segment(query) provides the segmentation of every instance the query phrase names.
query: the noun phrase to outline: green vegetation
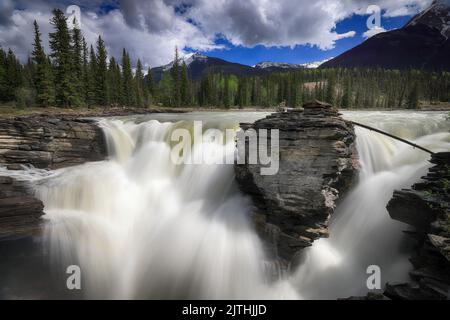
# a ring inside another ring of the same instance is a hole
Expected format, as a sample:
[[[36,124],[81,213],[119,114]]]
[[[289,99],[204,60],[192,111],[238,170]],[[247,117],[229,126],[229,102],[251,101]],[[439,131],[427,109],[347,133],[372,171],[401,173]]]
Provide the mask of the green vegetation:
[[[0,103],[30,108],[36,106],[45,107],[78,108],[101,106],[147,107],[151,105],[159,105],[175,107],[229,108],[234,107],[271,107],[282,105],[293,107],[301,106],[305,101],[316,99],[327,102],[342,108],[404,108],[417,109],[422,104],[438,105],[444,103],[450,103],[450,72],[435,73],[416,70],[354,69],[299,69],[294,71],[256,76],[239,76],[222,73],[206,73],[198,82],[189,79],[188,68],[179,58],[179,52],[176,48],[173,67],[163,75],[159,83],[154,82],[149,68],[145,77],[142,63],[139,59],[134,64],[127,50],[123,49],[121,61],[112,57],[108,60],[107,46],[100,35],[95,45],[88,46],[75,20],[73,29],[69,31],[66,18],[61,10],[55,9],[51,20],[54,30],[49,36],[51,52],[47,55],[44,51],[38,24],[34,23],[34,43],[30,59],[22,65],[11,50],[6,51],[0,48]]]

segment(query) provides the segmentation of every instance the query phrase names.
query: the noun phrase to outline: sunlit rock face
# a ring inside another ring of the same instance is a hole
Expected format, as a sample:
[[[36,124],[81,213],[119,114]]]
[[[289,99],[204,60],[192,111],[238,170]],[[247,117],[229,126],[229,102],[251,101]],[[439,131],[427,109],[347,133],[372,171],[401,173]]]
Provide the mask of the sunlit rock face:
[[[276,252],[280,257],[289,261],[301,249],[310,245],[314,240],[327,235],[327,224],[339,198],[351,185],[356,170],[357,160],[354,146],[355,134],[352,125],[342,119],[337,111],[329,105],[318,102],[305,104],[304,110],[295,110],[274,114],[252,124],[241,124],[242,129],[279,129],[280,166],[277,174],[264,176],[260,174],[260,165],[237,165],[235,168],[237,180],[242,191],[252,196],[255,207],[255,218],[261,234],[275,246]]]

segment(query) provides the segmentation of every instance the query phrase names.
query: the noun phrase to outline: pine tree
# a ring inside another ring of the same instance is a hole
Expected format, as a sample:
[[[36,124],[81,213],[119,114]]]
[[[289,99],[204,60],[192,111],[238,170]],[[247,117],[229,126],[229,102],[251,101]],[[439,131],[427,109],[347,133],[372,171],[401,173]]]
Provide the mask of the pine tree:
[[[335,93],[336,87],[336,80],[334,74],[332,74],[329,78],[327,82],[326,92],[325,101],[330,104],[334,105],[335,104],[336,92]]]
[[[121,100],[123,105],[127,106],[131,106],[135,104],[134,98],[133,83],[133,77],[130,58],[128,54],[125,49],[123,49],[122,60],[122,96]]]
[[[49,34],[51,53],[55,66],[55,77],[56,97],[56,101],[59,106],[66,107],[72,107],[81,105],[82,101],[76,87],[76,76],[73,71],[73,49],[71,45],[71,38],[67,24],[66,18],[61,10],[54,8],[51,23],[55,29],[55,32]]]
[[[151,103],[156,100],[155,97],[156,97],[155,90],[155,86],[152,74],[151,67],[148,67],[148,69],[146,79],[146,83],[148,95],[148,100],[147,104],[149,105],[153,104]]]
[[[96,82],[97,72],[97,57],[94,49],[92,45],[90,46],[89,61],[88,70],[87,74],[88,82],[86,96],[87,94],[87,103],[90,107],[91,106],[95,105],[97,102],[97,89],[96,91],[97,86]]]
[[[35,35],[33,47],[32,58],[36,66],[34,77],[34,84],[36,92],[36,100],[38,106],[53,106],[55,103],[55,95],[53,77],[52,70],[46,55],[42,46],[41,38],[41,34],[39,30],[39,27],[35,19],[34,24],[34,31]]]
[[[87,46],[86,40],[83,38],[82,43],[82,52],[83,57],[82,70],[82,83],[83,85],[82,90],[82,94],[83,104],[85,105],[89,105],[89,92],[90,88],[89,87],[90,83],[89,66],[89,58],[88,60],[89,52]]]
[[[181,104],[180,82],[180,75],[179,56],[178,49],[176,46],[175,51],[175,55],[172,68],[171,70],[171,74],[173,81],[173,102],[174,106],[179,107]]]
[[[72,67],[74,76],[73,81],[74,81],[73,85],[81,101],[81,105],[86,105],[86,100],[85,98],[83,76],[84,78],[83,69],[83,52],[84,40],[77,20],[74,17],[73,22],[74,27],[72,31],[72,40],[73,48],[72,55],[73,53],[72,62]]]
[[[134,79],[134,88],[135,94],[136,104],[139,108],[144,106],[145,97],[144,90],[144,77],[142,68],[142,64],[140,60],[141,59],[138,59],[136,67],[136,71]]]
[[[146,79],[147,89],[149,93],[149,94],[153,95],[154,93],[154,82],[152,74],[151,67],[148,67],[148,69]]]
[[[342,98],[342,102],[341,104],[343,108],[350,108],[351,106],[351,94],[352,96],[351,89],[351,84],[349,79],[345,81],[344,90]]]
[[[415,81],[411,88],[409,93],[408,100],[407,108],[412,109],[418,109],[419,107],[419,85],[417,81]]]
[[[108,105],[108,99],[107,76],[107,53],[105,45],[103,39],[99,35],[97,42],[96,50],[97,48],[96,74],[95,78],[96,80],[96,101],[98,105],[103,106]]]
[[[6,54],[2,48],[0,46],[0,101],[6,101],[7,91],[7,83],[6,76],[7,78],[6,71]]]
[[[230,88],[230,81],[228,76],[225,76],[224,79],[224,99],[223,97],[224,102],[223,104],[225,108],[229,109],[231,105]]]
[[[5,60],[5,72],[6,76],[5,87],[5,101],[14,101],[16,97],[17,90],[21,87],[23,78],[22,75],[22,67],[20,63],[11,49],[9,49]]]
[[[189,106],[191,105],[190,92],[190,85],[189,80],[187,67],[184,61],[182,66],[181,85],[180,92],[181,98],[181,102],[183,106]]]
[[[121,77],[120,68],[117,63],[114,57],[111,57],[108,70],[107,79],[108,96],[110,100],[110,104],[111,103],[115,105],[120,103],[121,97],[121,92],[122,88],[121,83]]]

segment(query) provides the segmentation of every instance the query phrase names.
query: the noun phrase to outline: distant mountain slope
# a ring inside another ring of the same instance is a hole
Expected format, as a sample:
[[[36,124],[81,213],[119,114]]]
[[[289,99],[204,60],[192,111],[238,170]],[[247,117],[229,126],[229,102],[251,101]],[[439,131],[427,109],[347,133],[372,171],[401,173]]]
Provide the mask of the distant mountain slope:
[[[184,61],[188,67],[188,73],[190,78],[194,80],[200,80],[203,74],[221,72],[227,74],[232,74],[241,76],[244,75],[258,75],[263,73],[265,71],[245,65],[229,62],[218,58],[210,57],[196,53],[184,57]],[[158,67],[152,69],[152,75],[156,82],[162,78],[163,73],[172,69],[173,61],[167,65]]]
[[[403,28],[379,34],[370,38],[360,45],[325,63],[320,67],[379,67],[395,69],[403,69],[412,68],[432,70],[450,70],[450,0],[440,0],[434,2],[429,8],[416,16],[407,24]]]
[[[259,63],[253,67],[246,65],[230,62],[222,59],[206,56],[198,53],[194,53],[185,56],[181,59],[180,64],[185,63],[187,64],[189,77],[194,80],[200,80],[203,74],[212,73],[220,73],[231,74],[241,76],[263,75],[265,74],[283,72],[306,68],[309,69],[318,68],[323,63],[329,59],[302,64],[294,64],[278,62],[272,62],[268,61]],[[163,74],[171,69],[173,65],[173,61],[169,64],[151,69],[153,79],[158,83],[161,79]]]
[[[282,72],[299,69],[304,68],[304,66],[298,64],[284,63],[276,62],[264,61],[266,62],[262,62],[255,65],[254,68],[258,70],[262,70],[266,72]]]

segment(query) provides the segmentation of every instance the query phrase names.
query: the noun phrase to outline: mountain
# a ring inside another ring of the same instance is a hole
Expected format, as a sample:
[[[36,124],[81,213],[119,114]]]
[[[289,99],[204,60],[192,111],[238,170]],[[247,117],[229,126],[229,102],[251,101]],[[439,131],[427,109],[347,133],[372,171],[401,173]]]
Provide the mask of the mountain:
[[[250,66],[237,63],[233,63],[219,58],[210,57],[197,53],[192,53],[180,58],[180,64],[184,63],[187,65],[189,77],[194,80],[200,80],[203,74],[221,72],[227,74],[231,74],[239,76],[248,75],[262,75],[270,73],[283,72],[305,68],[309,69],[318,68],[323,63],[329,60],[329,59],[302,64],[294,64],[278,62],[271,62],[267,61],[259,63],[252,67]],[[157,83],[161,80],[163,73],[169,71],[173,65],[173,61],[168,64],[163,66],[157,67],[151,69],[153,78]]]
[[[266,61],[257,64],[253,67],[257,70],[261,70],[265,72],[282,72],[287,71],[304,68],[302,65],[296,64],[273,62]]]
[[[327,58],[329,59],[320,60],[322,61],[317,61],[301,64],[302,67],[309,69],[314,69],[318,68],[324,64],[325,63],[335,58]]]
[[[405,69],[410,68],[430,70],[450,70],[450,0],[438,0],[433,2],[429,8],[414,17],[402,28],[378,34],[368,39],[358,46],[323,64],[321,67],[380,67],[392,69]]]
[[[188,68],[189,77],[194,80],[200,80],[203,74],[221,72],[227,74],[232,74],[240,76],[245,75],[260,75],[263,71],[257,69],[249,66],[230,62],[217,58],[205,56],[198,53],[195,53],[184,56],[181,60],[181,64],[185,62]],[[157,82],[161,79],[164,72],[168,71],[172,68],[173,62],[169,63],[169,64],[151,69],[153,78]]]
[[[255,69],[263,70],[267,72],[281,72],[294,70],[299,69],[314,69],[333,58],[331,58],[320,61],[316,61],[302,64],[295,64],[279,62],[273,62],[267,61],[259,63],[254,66]]]

